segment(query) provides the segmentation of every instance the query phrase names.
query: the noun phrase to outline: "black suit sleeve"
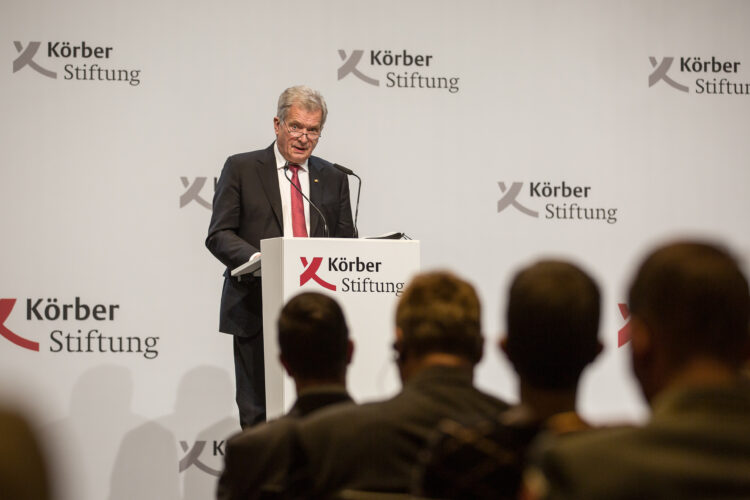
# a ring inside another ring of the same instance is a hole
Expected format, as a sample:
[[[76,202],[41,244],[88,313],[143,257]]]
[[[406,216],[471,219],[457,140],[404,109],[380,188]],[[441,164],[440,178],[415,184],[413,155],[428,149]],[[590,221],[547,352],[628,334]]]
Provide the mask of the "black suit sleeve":
[[[338,221],[336,226],[332,232],[331,236],[345,238],[350,238],[354,236],[354,229],[352,215],[350,196],[348,177],[344,176],[341,183],[339,194],[339,208]]]
[[[234,268],[248,261],[251,256],[260,250],[238,235],[240,228],[242,214],[241,183],[239,168],[229,157],[226,161],[217,184],[213,200],[213,211],[206,241],[206,245],[213,255],[230,269]]]

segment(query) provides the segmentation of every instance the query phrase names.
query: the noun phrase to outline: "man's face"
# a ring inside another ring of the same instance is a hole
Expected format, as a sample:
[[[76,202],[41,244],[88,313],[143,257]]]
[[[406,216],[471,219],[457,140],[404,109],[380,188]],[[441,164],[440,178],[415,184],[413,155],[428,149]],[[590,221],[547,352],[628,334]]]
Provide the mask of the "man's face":
[[[319,138],[312,140],[305,134],[295,138],[289,130],[295,130],[305,132],[310,132],[319,134],[321,130],[322,110],[309,111],[295,104],[293,104],[288,111],[285,121],[281,122],[278,117],[274,117],[274,127],[277,140],[278,149],[284,158],[291,163],[303,164],[313,152]]]

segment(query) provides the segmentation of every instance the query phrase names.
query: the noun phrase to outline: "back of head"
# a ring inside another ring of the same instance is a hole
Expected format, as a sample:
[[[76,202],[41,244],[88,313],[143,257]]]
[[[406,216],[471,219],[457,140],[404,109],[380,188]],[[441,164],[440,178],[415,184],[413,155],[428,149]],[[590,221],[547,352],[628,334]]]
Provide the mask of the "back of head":
[[[282,310],[278,320],[278,336],[281,355],[293,376],[313,380],[330,380],[338,378],[344,374],[348,363],[349,349],[348,327],[341,308],[335,300],[325,295],[312,292],[304,292],[289,300]]]
[[[418,275],[412,280],[404,291],[398,304],[396,314],[396,326],[403,332],[397,348],[402,357],[419,358],[431,353],[443,353],[457,356],[475,364],[481,359],[483,342],[481,334],[480,309],[479,299],[472,285],[449,272],[432,272]]]
[[[597,338],[600,312],[600,292],[595,282],[584,271],[569,263],[558,261],[540,261],[520,271],[514,278],[510,287],[507,311],[507,353],[522,381],[537,388],[554,390],[575,388],[582,371],[598,354],[600,346]]]
[[[647,325],[656,342],[663,347],[661,351],[671,366],[677,368],[695,358],[709,358],[735,368],[739,367],[747,351],[750,315],[750,294],[747,281],[734,258],[726,251],[712,244],[697,242],[677,242],[657,249],[647,257],[638,270],[629,291],[629,306],[631,315]]]

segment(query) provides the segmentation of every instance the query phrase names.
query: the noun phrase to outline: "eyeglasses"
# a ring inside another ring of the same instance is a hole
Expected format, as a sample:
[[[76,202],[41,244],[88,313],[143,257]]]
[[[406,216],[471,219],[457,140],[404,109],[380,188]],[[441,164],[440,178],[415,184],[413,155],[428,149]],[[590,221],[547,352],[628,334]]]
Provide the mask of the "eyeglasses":
[[[285,122],[283,122],[287,131],[291,137],[296,139],[301,138],[304,134],[308,140],[314,141],[320,139],[321,135],[320,131],[316,130],[310,130],[304,131],[305,129],[294,124],[290,125]]]

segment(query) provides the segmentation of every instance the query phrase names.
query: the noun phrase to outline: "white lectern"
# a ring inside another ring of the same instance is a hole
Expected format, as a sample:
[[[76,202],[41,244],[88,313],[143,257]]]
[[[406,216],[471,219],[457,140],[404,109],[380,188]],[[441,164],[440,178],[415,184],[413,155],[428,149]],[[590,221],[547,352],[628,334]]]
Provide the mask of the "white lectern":
[[[391,347],[394,339],[394,313],[397,300],[409,279],[419,271],[420,249],[418,241],[318,238],[273,238],[261,241],[263,297],[265,378],[266,388],[266,411],[268,420],[280,416],[290,407],[294,400],[293,384],[284,372],[278,359],[277,322],[279,312],[287,300],[303,291],[315,291],[333,295],[343,308],[355,346],[353,361],[348,370],[348,389],[357,401],[384,397],[395,393],[399,386],[396,369],[392,361]]]

